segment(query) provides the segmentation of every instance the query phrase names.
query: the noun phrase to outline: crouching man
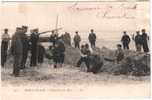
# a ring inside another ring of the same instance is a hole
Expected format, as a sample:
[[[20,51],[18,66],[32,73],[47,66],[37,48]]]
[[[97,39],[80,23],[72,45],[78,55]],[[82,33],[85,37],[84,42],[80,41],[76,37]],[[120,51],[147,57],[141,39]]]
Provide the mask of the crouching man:
[[[81,57],[77,63],[77,67],[80,67],[83,62],[84,62],[87,67],[87,72],[91,71],[90,70],[89,59],[89,57],[91,53],[89,49],[89,45],[87,44],[83,45],[81,47]]]
[[[117,49],[115,54],[116,58],[115,61],[116,59],[116,63],[120,63],[120,60],[121,62],[124,58],[124,53],[122,49],[121,44],[117,44]]]

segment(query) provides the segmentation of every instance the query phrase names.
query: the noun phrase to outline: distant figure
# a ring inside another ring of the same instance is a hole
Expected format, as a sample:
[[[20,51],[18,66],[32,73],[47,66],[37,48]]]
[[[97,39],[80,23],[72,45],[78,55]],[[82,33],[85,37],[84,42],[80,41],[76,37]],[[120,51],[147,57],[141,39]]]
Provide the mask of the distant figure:
[[[80,44],[81,38],[79,34],[78,35],[78,31],[76,31],[76,33],[74,37],[74,40],[75,48],[80,48]]]
[[[45,50],[44,46],[40,43],[38,43],[38,63],[41,65],[42,64],[44,60]]]
[[[129,44],[131,40],[130,39],[129,35],[127,35],[126,31],[124,31],[124,35],[122,36],[121,41],[123,45],[124,50],[125,49],[129,49]]]
[[[1,49],[1,65],[3,68],[7,60],[7,53],[10,40],[10,37],[8,33],[8,29],[4,29],[4,34],[2,36]]]
[[[124,53],[122,49],[121,44],[118,44],[117,47],[117,49],[115,53],[116,57],[116,62],[118,63],[124,59]]]
[[[88,38],[92,49],[93,48],[96,46],[96,34],[95,34],[93,29],[91,29],[91,33],[90,33]]]
[[[143,44],[143,48],[144,52],[149,52],[148,42],[147,44],[147,42],[149,38],[148,37],[145,29],[142,29],[142,36]]]
[[[58,68],[56,67],[58,66],[62,67],[62,65],[64,62],[65,53],[64,55],[65,49],[65,47],[63,41],[59,40],[55,45],[53,48],[52,53],[53,51],[53,58],[54,64],[54,68]]]
[[[33,30],[30,32],[32,32],[30,40],[31,44],[31,61],[30,66],[33,67],[31,66],[36,66],[37,64],[37,47],[39,38],[38,29]]]
[[[65,33],[62,37],[64,42],[64,43],[70,46],[71,46],[71,38],[70,33],[66,32]]]
[[[23,46],[23,53],[21,65],[22,69],[26,68],[25,67],[28,55],[29,48],[30,44],[29,46],[29,40],[27,35],[26,34],[26,33],[28,29],[28,27],[26,26],[22,26],[22,31],[21,38]]]
[[[23,47],[21,39],[22,29],[23,28],[16,28],[16,31],[12,38],[11,47],[12,54],[14,58],[13,71],[13,75],[16,77],[20,76],[19,75],[20,70],[21,66],[21,62],[23,53]]]
[[[52,31],[52,34],[50,36],[50,43],[51,41],[54,47],[56,42],[57,42],[58,36],[59,35],[55,34],[55,31],[54,31]]]
[[[91,53],[89,49],[89,45],[87,43],[86,45],[82,45],[81,48],[81,57],[77,63],[77,67],[81,67],[79,66],[84,62],[85,63],[87,68],[87,72],[91,71],[90,70],[90,65],[89,64],[90,60],[89,62],[89,57]]]
[[[142,42],[142,36],[141,36],[139,31],[137,31],[136,34],[134,41],[135,41],[136,51],[141,52]]]

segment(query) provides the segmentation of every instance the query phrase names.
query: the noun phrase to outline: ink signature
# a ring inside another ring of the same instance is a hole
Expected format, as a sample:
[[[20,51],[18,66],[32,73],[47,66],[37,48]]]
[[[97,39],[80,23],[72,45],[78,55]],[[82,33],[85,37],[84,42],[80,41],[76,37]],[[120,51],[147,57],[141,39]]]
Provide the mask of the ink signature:
[[[96,11],[97,13],[96,12],[96,17],[101,17],[110,19],[115,18],[119,18],[134,19],[135,17],[135,13],[138,5],[137,4],[133,4],[127,5],[127,4],[111,5],[100,5],[99,7],[99,5],[91,7],[88,6],[88,7],[79,6],[78,2],[77,2],[71,6],[70,6],[67,8],[73,12],[79,12],[92,11]],[[117,12],[115,15],[114,10],[120,10],[122,11],[118,14]]]

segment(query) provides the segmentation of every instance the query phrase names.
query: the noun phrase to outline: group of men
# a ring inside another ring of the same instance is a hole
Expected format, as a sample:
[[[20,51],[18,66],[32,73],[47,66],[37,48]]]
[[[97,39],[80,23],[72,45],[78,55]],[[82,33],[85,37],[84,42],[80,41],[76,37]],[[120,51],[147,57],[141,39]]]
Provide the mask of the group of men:
[[[38,61],[38,63],[40,63],[42,62],[41,58],[42,54],[45,50],[44,49],[40,44],[38,41],[39,36],[38,29],[31,30],[31,34],[30,38],[28,37],[26,33],[28,29],[28,27],[27,26],[23,26],[21,27],[17,27],[15,32],[12,37],[11,39],[10,37],[8,33],[8,29],[6,29],[4,30],[4,34],[2,36],[1,53],[1,58],[2,60],[1,64],[3,68],[6,62],[8,49],[8,45],[11,44],[11,45],[10,46],[10,51],[11,55],[13,55],[14,64],[13,65],[13,75],[15,76],[19,76],[20,69],[25,69],[27,61],[29,50],[31,54],[30,62],[30,66],[36,66]],[[10,39],[11,41],[11,43],[10,44]]]
[[[133,35],[132,39],[136,42],[135,43],[136,51],[140,52],[142,49],[142,47],[144,52],[149,52],[148,41],[149,38],[147,34],[145,29],[142,29],[141,32],[143,34],[140,34],[140,31],[136,31],[136,36]],[[123,32],[124,34],[121,39],[122,44],[124,49],[129,49],[129,45],[131,40],[129,36],[129,34],[128,36],[126,31]]]
[[[10,43],[10,39],[11,41],[12,39],[10,47],[11,49],[11,54],[12,54],[14,58],[13,73],[14,76],[19,76],[20,69],[25,69],[29,52],[29,50],[31,55],[30,58],[30,67],[37,66],[37,63],[41,64],[43,63],[43,59],[45,55],[45,49],[41,44],[39,40],[39,35],[44,33],[51,32],[49,31],[48,31],[40,33],[38,29],[34,29],[30,31],[31,33],[30,37],[28,37],[26,33],[27,33],[28,28],[27,26],[23,26],[21,27],[17,27],[14,35],[13,35],[11,39],[8,33],[8,29],[6,29],[4,30],[4,34],[2,35],[1,54],[1,64],[3,68],[5,64],[7,59],[7,55],[8,47]],[[64,54],[66,47],[65,49],[65,44],[71,46],[71,37],[69,33],[65,32],[66,33],[58,37],[58,35],[57,31],[51,31],[52,33],[49,38],[49,41],[53,44],[50,46],[50,50],[52,50],[54,64],[54,68],[57,68],[58,64],[61,67],[64,62]],[[91,52],[89,48],[89,44],[85,44],[80,46],[81,38],[77,30],[73,39],[75,48],[79,48],[81,52],[81,57],[77,63],[77,67],[80,67],[81,63],[85,63],[87,67],[87,70],[89,73],[90,69],[90,64],[89,66]],[[135,42],[136,47],[137,51],[141,51],[141,47],[143,47],[144,52],[149,52],[148,44],[147,41],[148,37],[145,30],[146,29],[142,29],[142,34],[141,36],[139,31],[135,32],[137,33],[136,35],[133,39]],[[129,36],[129,34],[128,36],[125,30],[124,33],[124,34],[121,39],[122,44],[124,49],[129,49],[129,44],[131,40]],[[96,47],[96,34],[95,34],[93,29],[91,29],[90,32],[91,32],[88,37],[89,42],[92,49]],[[123,51],[120,44],[117,45],[116,59],[118,63],[124,58]]]

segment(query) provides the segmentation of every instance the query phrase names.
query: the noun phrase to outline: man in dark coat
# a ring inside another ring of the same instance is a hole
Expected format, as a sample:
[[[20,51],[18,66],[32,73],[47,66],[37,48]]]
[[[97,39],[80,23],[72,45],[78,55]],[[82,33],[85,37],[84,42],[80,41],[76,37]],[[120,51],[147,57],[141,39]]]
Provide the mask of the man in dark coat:
[[[143,44],[142,44],[144,52],[149,52],[149,49],[147,41],[148,41],[148,37],[145,29],[142,29],[142,36]]]
[[[128,36],[125,30],[124,33],[124,34],[121,39],[122,44],[124,49],[129,49],[129,44],[131,40],[130,39],[129,34]]]
[[[7,53],[10,40],[10,37],[8,33],[8,29],[6,29],[5,28],[4,33],[2,36],[1,50],[1,65],[3,68],[7,60]]]
[[[92,49],[93,48],[96,46],[96,34],[95,34],[93,29],[91,29],[91,33],[90,33],[88,38]]]
[[[37,64],[37,47],[39,38],[38,29],[33,30],[30,32],[32,32],[30,40],[31,44],[31,61],[30,66],[36,66]]]
[[[38,43],[38,63],[41,65],[43,62],[44,61],[45,49],[42,44]]]
[[[54,47],[55,45],[55,44],[58,38],[58,35],[54,33],[56,32],[54,31],[52,31],[52,34],[50,36],[50,43],[51,41]]]
[[[28,29],[28,27],[26,26],[22,26],[22,31],[23,29],[21,36],[21,38],[23,46],[23,53],[21,65],[22,69],[26,68],[25,67],[28,55],[29,47],[29,40],[26,34],[26,33]]]
[[[62,40],[58,40],[54,47],[52,53],[53,51],[53,58],[54,64],[54,68],[57,68],[58,64],[61,68],[63,63],[64,63],[64,58],[65,56],[64,51],[65,53],[65,48],[64,44]]]
[[[80,44],[81,38],[79,34],[78,35],[78,31],[76,31],[76,33],[74,37],[74,40],[75,48],[80,48]]]
[[[64,33],[66,34],[62,35],[63,42],[68,45],[71,46],[71,38],[70,33],[66,32]]]
[[[21,63],[23,51],[23,46],[21,40],[21,38],[22,28],[17,28],[15,33],[12,38],[11,47],[12,54],[14,58],[13,71],[13,75],[17,76],[15,77],[19,76],[20,69],[21,67]]]
[[[139,31],[137,31],[136,34],[134,41],[135,40],[136,51],[140,51],[139,52],[141,51],[142,41],[142,36],[141,36]]]

